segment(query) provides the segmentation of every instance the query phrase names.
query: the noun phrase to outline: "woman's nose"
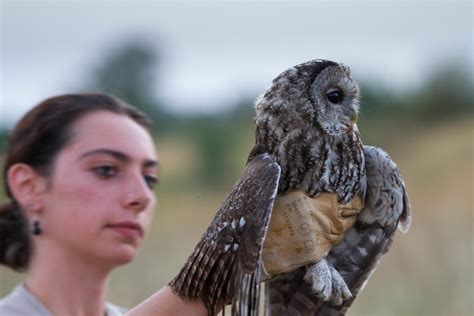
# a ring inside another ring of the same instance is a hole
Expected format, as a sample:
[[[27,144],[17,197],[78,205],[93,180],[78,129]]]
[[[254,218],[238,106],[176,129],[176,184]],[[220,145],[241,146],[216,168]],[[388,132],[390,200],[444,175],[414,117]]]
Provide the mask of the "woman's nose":
[[[131,182],[131,184],[127,186],[129,188],[126,192],[125,203],[127,208],[135,212],[140,212],[146,209],[150,202],[152,198],[151,194],[152,194],[151,190],[147,186],[145,182],[141,176],[139,177],[132,177],[134,178]]]

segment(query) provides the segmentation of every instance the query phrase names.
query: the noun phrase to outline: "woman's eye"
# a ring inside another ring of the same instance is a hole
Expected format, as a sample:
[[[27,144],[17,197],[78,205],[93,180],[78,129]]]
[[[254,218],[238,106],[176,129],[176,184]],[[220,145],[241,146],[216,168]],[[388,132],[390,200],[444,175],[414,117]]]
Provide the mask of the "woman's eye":
[[[147,184],[147,185],[150,189],[154,189],[158,181],[154,176],[144,176],[145,181]]]
[[[117,171],[117,170],[115,167],[111,166],[101,166],[94,168],[94,171],[100,176],[104,178],[108,178],[113,176],[116,175]]]
[[[329,101],[335,104],[341,103],[343,99],[343,93],[339,90],[335,90],[326,94],[327,97]]]

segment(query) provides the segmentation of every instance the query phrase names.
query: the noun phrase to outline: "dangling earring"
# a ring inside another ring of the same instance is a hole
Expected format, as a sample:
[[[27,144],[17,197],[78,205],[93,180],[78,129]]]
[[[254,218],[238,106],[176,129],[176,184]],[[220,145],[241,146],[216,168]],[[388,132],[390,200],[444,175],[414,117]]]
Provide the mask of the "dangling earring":
[[[35,220],[33,221],[32,234],[36,236],[41,235],[42,231],[42,229],[41,229],[39,220]]]

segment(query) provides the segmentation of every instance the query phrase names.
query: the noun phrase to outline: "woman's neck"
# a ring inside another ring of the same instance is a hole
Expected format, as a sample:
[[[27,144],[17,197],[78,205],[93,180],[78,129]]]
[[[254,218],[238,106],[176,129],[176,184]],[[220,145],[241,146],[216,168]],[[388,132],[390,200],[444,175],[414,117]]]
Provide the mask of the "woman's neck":
[[[47,252],[39,250],[32,260],[26,279],[26,285],[29,291],[54,315],[95,316],[103,316],[105,308],[108,276],[112,268],[91,262],[91,260],[83,260],[73,253],[66,253],[49,248]]]

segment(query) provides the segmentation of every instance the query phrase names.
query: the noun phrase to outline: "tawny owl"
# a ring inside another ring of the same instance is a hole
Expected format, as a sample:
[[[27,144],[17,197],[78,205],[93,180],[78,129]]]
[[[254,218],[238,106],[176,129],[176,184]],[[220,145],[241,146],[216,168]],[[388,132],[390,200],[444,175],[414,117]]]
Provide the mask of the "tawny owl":
[[[258,315],[260,281],[266,280],[266,313],[275,315],[343,315],[389,246],[397,224],[406,230],[412,220],[405,188],[398,169],[385,152],[373,147],[363,146],[356,124],[359,105],[359,88],[351,78],[349,68],[345,65],[325,60],[314,60],[288,69],[273,80],[271,87],[256,101],[256,141],[243,174],[217,213],[213,221],[180,272],[170,283],[173,291],[186,299],[203,298],[211,316],[225,304],[232,303],[233,315]],[[307,198],[316,198],[322,194],[332,193],[341,205],[358,198],[366,203],[355,220],[355,224],[343,233],[343,239],[320,258],[289,271],[270,276],[264,274],[262,252],[275,201],[287,193],[301,191]]]

